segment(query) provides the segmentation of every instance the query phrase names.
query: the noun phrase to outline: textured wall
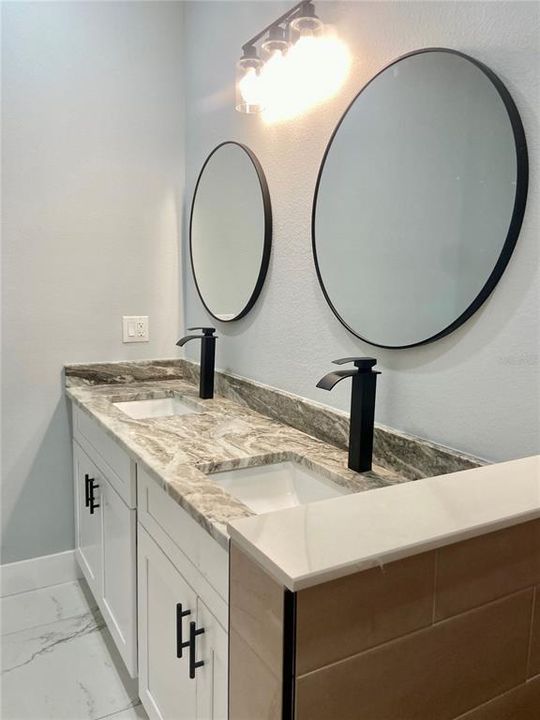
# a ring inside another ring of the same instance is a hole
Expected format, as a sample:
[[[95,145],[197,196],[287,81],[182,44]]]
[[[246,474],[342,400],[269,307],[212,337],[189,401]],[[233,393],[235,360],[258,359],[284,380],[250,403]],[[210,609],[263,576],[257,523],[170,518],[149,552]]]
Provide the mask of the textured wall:
[[[172,356],[180,333],[179,222],[183,178],[182,7],[177,3],[13,3],[3,3],[3,342],[3,562],[8,562],[73,548],[72,470],[68,410],[63,394],[61,371],[64,362]],[[121,344],[121,315],[149,314],[151,341],[147,344]]]
[[[270,269],[263,292],[254,310],[243,320],[229,324],[218,323],[218,365],[222,368],[343,409],[347,408],[350,389],[344,382],[330,394],[315,388],[316,381],[329,369],[331,360],[344,355],[367,354],[377,357],[382,374],[378,380],[377,421],[491,460],[509,459],[539,452],[539,331],[540,281],[538,273],[538,112],[540,105],[537,71],[539,5],[525,2],[467,3],[433,2],[319,3],[321,19],[334,23],[354,53],[354,68],[345,89],[330,103],[283,125],[265,126],[257,116],[242,116],[234,111],[234,66],[242,43],[290,5],[286,3],[248,2],[195,2],[186,4],[186,101],[187,127],[186,210],[189,205],[199,167],[212,147],[226,138],[244,142],[256,152],[267,176],[274,210],[274,241]],[[472,55],[489,65],[506,83],[520,109],[529,144],[531,167],[529,201],[521,235],[514,256],[493,295],[479,312],[455,333],[433,344],[409,350],[383,350],[363,343],[343,329],[326,304],[316,279],[311,252],[310,223],[311,202],[318,169],[330,134],[344,109],[363,84],[384,65],[405,52],[428,46],[448,46]],[[189,266],[185,267],[186,322],[200,325],[209,320],[195,292]],[[190,357],[196,357],[198,348],[186,346]]]

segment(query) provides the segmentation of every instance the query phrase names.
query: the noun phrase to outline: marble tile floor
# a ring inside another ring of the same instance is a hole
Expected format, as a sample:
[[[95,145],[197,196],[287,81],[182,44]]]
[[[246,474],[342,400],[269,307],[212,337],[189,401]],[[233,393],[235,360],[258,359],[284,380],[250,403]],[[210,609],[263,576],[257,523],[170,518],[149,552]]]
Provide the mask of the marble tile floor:
[[[82,580],[0,598],[1,636],[0,717],[4,720],[127,720],[148,720],[138,698],[136,681],[130,678],[124,667],[102,618],[85,584]]]

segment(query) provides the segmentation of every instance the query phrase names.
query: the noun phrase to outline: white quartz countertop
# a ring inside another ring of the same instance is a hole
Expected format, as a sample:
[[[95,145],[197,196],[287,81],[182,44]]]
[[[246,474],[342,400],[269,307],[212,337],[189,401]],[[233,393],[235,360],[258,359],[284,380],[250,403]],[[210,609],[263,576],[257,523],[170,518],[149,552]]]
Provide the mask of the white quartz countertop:
[[[383,565],[402,558],[540,517],[540,455],[377,489],[271,513],[232,521],[227,525],[231,539],[253,557],[287,588],[296,591],[362,570]]]

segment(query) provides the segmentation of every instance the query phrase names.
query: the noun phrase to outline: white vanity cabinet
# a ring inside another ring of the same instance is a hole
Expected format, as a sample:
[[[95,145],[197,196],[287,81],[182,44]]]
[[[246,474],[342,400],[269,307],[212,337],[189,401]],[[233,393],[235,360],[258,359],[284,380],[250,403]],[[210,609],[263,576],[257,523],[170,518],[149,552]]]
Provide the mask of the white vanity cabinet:
[[[213,539],[143,471],[138,472],[139,517],[138,532],[138,581],[139,695],[151,720],[226,720],[228,712],[228,638],[226,630],[228,623],[228,553]]]
[[[76,557],[119,651],[131,676],[137,677],[137,646],[136,549],[136,509],[128,504],[135,496],[135,466],[129,458],[105,433],[93,420],[74,406],[73,413],[73,442]],[[109,461],[115,466],[122,469],[123,477],[119,477]]]
[[[136,464],[90,414],[73,405],[73,443],[75,499],[76,557],[119,651],[132,677],[138,676],[140,698],[151,720],[228,720],[228,552],[193,519],[140,464]]]

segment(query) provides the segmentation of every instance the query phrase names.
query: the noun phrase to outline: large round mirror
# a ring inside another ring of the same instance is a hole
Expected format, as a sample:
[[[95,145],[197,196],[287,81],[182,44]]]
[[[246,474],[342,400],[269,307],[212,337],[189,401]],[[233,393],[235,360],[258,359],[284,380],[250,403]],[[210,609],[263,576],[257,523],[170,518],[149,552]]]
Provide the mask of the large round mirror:
[[[213,317],[222,321],[236,320],[244,316],[253,306],[263,285],[269,262],[272,228],[270,197],[263,171],[255,155],[245,146],[229,140],[217,146],[210,154],[203,165],[196,184],[191,210],[190,231],[190,253],[195,283],[203,304]]]
[[[381,347],[407,347],[429,342],[452,332],[478,309],[494,288],[512,253],[521,226],[527,193],[528,171],[526,141],[518,112],[504,84],[483,64],[458,52],[445,49],[424,49],[400,58],[376,75],[358,94],[341,119],[326,150],[317,183],[312,216],[313,249],[319,280],[327,301],[341,322],[358,337]]]

